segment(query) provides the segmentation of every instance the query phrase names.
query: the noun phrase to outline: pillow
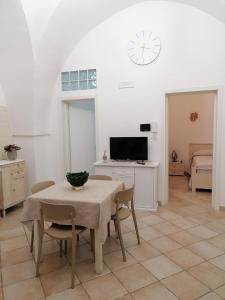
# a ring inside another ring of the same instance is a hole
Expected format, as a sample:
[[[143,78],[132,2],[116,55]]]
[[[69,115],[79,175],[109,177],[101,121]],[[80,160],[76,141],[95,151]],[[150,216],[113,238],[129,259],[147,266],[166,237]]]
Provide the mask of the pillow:
[[[200,155],[204,156],[208,156],[206,155],[212,156],[213,154],[213,150],[212,149],[208,149],[206,150],[199,150],[193,153],[192,156],[202,156]]]

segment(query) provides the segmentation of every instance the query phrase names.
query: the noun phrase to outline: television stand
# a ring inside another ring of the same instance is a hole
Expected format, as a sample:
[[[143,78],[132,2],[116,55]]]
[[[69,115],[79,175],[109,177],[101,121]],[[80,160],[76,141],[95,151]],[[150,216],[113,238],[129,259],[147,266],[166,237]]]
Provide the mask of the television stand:
[[[119,180],[124,182],[126,189],[134,185],[134,203],[136,208],[144,209],[152,211],[156,211],[158,206],[158,192],[157,194],[158,186],[158,179],[157,181],[159,163],[157,162],[144,161],[144,164],[141,164],[136,161],[116,161],[108,160],[106,161],[99,161],[95,163],[94,162],[95,172],[96,175],[107,175],[113,178],[113,180]]]

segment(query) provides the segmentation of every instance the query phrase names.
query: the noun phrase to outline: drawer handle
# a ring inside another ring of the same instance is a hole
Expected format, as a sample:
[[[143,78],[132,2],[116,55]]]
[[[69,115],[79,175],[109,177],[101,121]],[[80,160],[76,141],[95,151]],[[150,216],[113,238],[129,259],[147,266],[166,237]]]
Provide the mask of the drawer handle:
[[[123,175],[125,176],[120,175],[119,178],[130,178],[134,176],[129,176],[125,175],[127,176]]]

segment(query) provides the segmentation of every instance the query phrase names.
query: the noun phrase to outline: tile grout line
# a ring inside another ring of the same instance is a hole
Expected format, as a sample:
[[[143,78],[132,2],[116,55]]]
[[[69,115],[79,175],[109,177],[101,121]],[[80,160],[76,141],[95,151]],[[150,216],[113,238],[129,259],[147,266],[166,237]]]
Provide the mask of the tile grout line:
[[[4,300],[5,299],[4,294],[3,284],[2,271],[2,266],[1,251],[1,243],[0,246],[0,272],[1,280],[0,278],[1,285],[1,289],[2,299]]]

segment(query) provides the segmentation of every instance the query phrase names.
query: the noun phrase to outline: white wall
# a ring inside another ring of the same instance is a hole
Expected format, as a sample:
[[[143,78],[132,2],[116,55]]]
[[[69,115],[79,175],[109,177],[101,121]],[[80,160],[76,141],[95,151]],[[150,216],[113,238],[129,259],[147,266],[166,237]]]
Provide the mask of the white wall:
[[[136,6],[131,7],[117,14],[94,29],[77,45],[65,64],[62,70],[96,68],[98,89],[96,90],[97,100],[97,115],[98,119],[97,134],[99,139],[97,155],[100,159],[105,148],[109,154],[108,137],[120,135],[131,136],[140,136],[139,123],[157,121],[159,126],[159,133],[154,137],[150,135],[150,160],[164,161],[164,153],[162,135],[163,126],[165,119],[164,113],[165,95],[166,91],[178,89],[224,85],[225,71],[225,42],[223,38],[225,34],[225,29],[224,25],[212,17],[198,10],[188,6],[165,2],[144,2]],[[145,66],[137,66],[130,61],[127,54],[127,44],[131,36],[144,28],[151,30],[161,38],[162,44],[162,50],[160,56],[153,64]],[[133,80],[136,88],[130,89],[118,89],[119,82]],[[71,96],[80,93],[60,92],[60,79],[58,85],[58,98],[65,96]],[[53,115],[58,119],[60,128],[62,119],[61,114],[58,109],[58,114]],[[51,111],[54,113],[54,105],[58,108],[58,101],[55,97]],[[162,184],[162,169],[161,167],[159,180]],[[224,125],[222,140],[225,141]],[[221,198],[221,205],[224,204]]]
[[[6,106],[6,102],[5,98],[1,85],[0,86],[0,106]]]
[[[6,158],[6,155],[4,150],[4,146],[5,146],[12,143],[12,139],[11,120],[10,115],[6,106],[1,106],[0,104],[0,160]]]
[[[213,143],[213,123],[214,105],[215,93],[195,93],[193,94],[182,94],[170,95],[168,98],[169,139],[169,153],[171,154],[174,149],[178,155],[178,160],[182,160],[185,165],[185,170],[188,171],[190,163],[189,158],[189,143]],[[198,115],[198,119],[193,122],[190,119],[190,114],[197,111]]]

